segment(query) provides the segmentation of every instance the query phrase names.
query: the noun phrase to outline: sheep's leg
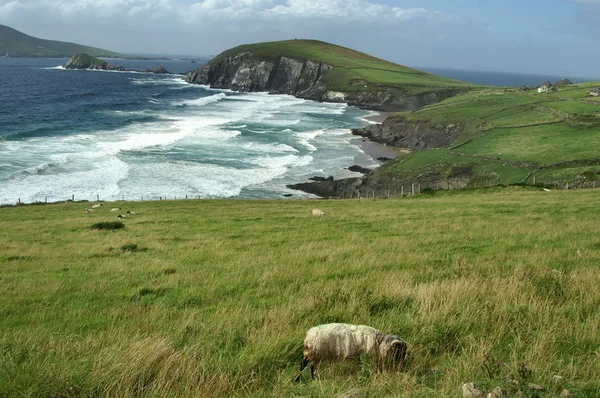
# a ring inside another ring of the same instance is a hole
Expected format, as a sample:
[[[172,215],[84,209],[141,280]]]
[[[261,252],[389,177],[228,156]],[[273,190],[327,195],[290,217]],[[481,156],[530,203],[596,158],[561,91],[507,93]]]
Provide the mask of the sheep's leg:
[[[302,373],[306,367],[308,365],[309,361],[307,358],[303,358],[300,365],[300,372],[296,378],[295,381],[298,382],[300,381]],[[311,373],[312,375],[312,372]]]
[[[318,371],[320,363],[321,362],[314,362],[313,360],[313,364],[311,366],[311,375],[313,379],[317,379],[319,378]]]

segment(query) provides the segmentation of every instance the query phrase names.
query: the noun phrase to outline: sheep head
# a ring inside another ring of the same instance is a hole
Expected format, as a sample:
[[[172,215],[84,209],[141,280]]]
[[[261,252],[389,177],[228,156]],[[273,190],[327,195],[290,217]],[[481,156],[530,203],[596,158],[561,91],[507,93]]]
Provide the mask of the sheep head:
[[[392,357],[394,362],[399,363],[403,363],[405,360],[407,352],[407,347],[406,342],[400,339],[396,338],[391,343],[391,351]]]

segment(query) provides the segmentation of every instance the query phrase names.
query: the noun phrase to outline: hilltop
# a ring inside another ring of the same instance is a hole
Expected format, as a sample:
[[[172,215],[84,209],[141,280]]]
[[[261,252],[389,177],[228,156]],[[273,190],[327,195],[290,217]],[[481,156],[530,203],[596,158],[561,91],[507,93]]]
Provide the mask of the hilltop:
[[[349,196],[357,189],[379,192],[390,190],[410,192],[413,183],[424,189],[437,189],[470,188],[501,184],[541,184],[549,188],[592,187],[600,183],[600,155],[596,149],[600,144],[600,97],[591,96],[589,92],[600,87],[600,82],[564,86],[554,92],[540,93],[535,90],[524,91],[517,89],[487,88],[462,94],[433,105],[409,112],[400,112],[389,118],[381,125],[374,125],[353,132],[375,141],[408,149],[411,153],[401,156],[362,178],[333,182],[312,183],[298,188],[326,196]]]
[[[365,108],[381,110],[409,110],[416,109],[473,89],[476,85],[470,84],[435,75],[380,59],[354,50],[324,42],[311,40],[289,40],[283,41],[242,45],[223,52],[199,69],[188,73],[186,80],[190,83],[207,84],[214,88],[225,88],[240,91],[264,91],[277,94],[288,94],[307,99],[332,102],[343,102]]]
[[[77,53],[85,53],[95,57],[120,58],[131,58],[131,57],[111,51],[93,47],[67,42],[48,40],[38,38],[30,36],[5,25],[0,25],[0,56],[41,58],[51,58],[70,57]]]

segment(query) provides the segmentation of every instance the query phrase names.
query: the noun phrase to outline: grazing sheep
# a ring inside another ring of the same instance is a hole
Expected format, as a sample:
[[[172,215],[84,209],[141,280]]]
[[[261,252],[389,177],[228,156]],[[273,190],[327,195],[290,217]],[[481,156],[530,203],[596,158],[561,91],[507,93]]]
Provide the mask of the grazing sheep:
[[[126,213],[128,215],[134,215],[137,213],[128,210]]]
[[[86,213],[90,213],[95,211],[92,209],[85,208],[84,211]]]
[[[121,215],[116,216],[120,219],[124,219],[127,217],[125,216],[120,214]]]
[[[312,210],[312,213],[313,217],[324,217],[325,215],[325,213],[321,210],[316,208]]]
[[[100,208],[101,206],[101,204],[96,204],[91,207],[95,209],[96,208]]]
[[[387,334],[368,326],[335,323],[317,326],[309,329],[304,340],[303,357],[300,367],[300,372],[295,381],[300,381],[301,373],[312,360],[311,373],[313,378],[318,377],[318,369],[321,361],[340,361],[350,358],[358,358],[362,355],[368,355],[375,360],[379,366],[385,359],[390,358],[395,362],[403,362],[406,356],[407,346],[403,340],[394,335]]]
[[[117,208],[113,208],[109,211],[114,212],[116,212],[122,209],[119,207],[115,207]]]

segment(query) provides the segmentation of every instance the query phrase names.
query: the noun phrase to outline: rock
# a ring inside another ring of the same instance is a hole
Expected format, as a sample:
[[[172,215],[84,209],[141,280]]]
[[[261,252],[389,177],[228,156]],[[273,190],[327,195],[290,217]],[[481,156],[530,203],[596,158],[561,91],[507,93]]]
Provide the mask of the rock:
[[[348,168],[349,172],[350,171],[366,174],[372,171],[373,170],[369,169],[356,165],[354,165]]]
[[[526,383],[527,387],[533,390],[543,392],[541,391],[545,391],[545,388],[539,385],[532,383]]]
[[[414,110],[424,106],[436,103],[458,94],[462,90],[456,89],[444,89],[407,96],[402,88],[387,86],[381,86],[374,90],[362,91],[349,91],[345,92],[330,90],[322,78],[325,73],[335,67],[328,64],[312,60],[299,60],[282,56],[275,58],[262,58],[253,54],[251,50],[241,50],[236,53],[225,54],[215,58],[201,68],[188,72],[185,79],[188,83],[209,85],[213,88],[230,89],[235,91],[256,92],[264,92],[293,95],[300,98],[320,101],[343,102],[355,106],[384,111]]]
[[[158,74],[171,74],[161,65],[160,65],[153,68],[149,68],[144,70],[146,72]]]
[[[361,394],[359,389],[354,389],[347,392],[341,394],[336,397],[337,398],[359,398]]]
[[[293,196],[293,194],[283,194],[284,197],[288,197],[288,198]]]
[[[572,397],[573,395],[571,394],[569,390],[565,389],[564,389],[559,396],[559,397],[563,398]]]
[[[498,386],[487,395],[487,398],[501,398],[505,397],[504,391],[501,389],[502,388]]]
[[[326,181],[326,178],[325,177],[315,176],[311,178],[309,178],[309,180],[316,181]]]
[[[392,158],[386,157],[378,157],[377,160],[384,162],[386,162],[392,160]]]
[[[437,148],[446,147],[452,144],[463,133],[463,128],[461,125],[451,124],[443,126],[426,120],[409,120],[403,116],[390,116],[381,124],[375,124],[359,129],[353,129],[352,134],[368,138],[372,141],[380,143],[408,149],[415,151]]]
[[[107,62],[83,53],[79,53],[71,57],[65,66],[65,69],[83,69],[102,70],[121,71],[125,71],[125,67],[113,65]]]
[[[482,397],[483,393],[479,390],[475,388],[474,383],[464,383],[462,387],[463,394],[463,398],[473,398]]]
[[[553,375],[552,380],[555,382],[560,382],[564,380],[564,378],[562,376],[558,375]]]

